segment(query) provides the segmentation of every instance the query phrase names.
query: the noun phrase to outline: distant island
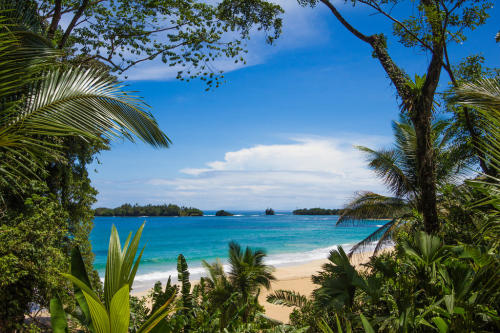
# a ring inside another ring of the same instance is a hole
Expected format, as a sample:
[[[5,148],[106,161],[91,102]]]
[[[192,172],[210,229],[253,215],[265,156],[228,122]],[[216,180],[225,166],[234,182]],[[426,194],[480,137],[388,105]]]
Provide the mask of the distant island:
[[[235,215],[231,213],[224,210],[221,210],[217,211],[215,215],[218,216],[233,216]]]
[[[124,204],[115,208],[96,208],[94,211],[94,216],[128,216],[132,217],[137,216],[203,216],[203,212],[199,209],[191,207],[180,207],[174,204],[152,205],[141,206],[137,204],[133,205],[129,204]]]
[[[293,211],[293,215],[339,215],[342,213],[342,209],[332,209],[316,208],[312,208],[306,209],[308,208],[304,208],[302,209],[298,209]]]
[[[271,208],[267,208],[265,211],[265,215],[275,215],[275,213],[273,209]]]

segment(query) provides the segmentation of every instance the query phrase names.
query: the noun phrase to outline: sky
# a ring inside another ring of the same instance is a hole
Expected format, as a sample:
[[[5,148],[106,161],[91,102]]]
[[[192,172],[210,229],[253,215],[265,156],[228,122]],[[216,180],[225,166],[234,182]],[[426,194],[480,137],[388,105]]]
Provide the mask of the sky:
[[[376,148],[390,147],[392,140],[391,121],[398,119],[399,109],[394,90],[376,59],[372,58],[370,48],[347,31],[323,5],[313,8],[300,7],[292,0],[279,1],[285,10],[283,35],[272,45],[265,44],[262,34],[254,33],[248,44],[247,65],[236,65],[231,61],[219,60],[214,67],[225,71],[225,84],[207,92],[205,83],[195,80],[190,82],[178,81],[168,66],[156,60],[139,65],[127,73],[127,89],[137,91],[149,105],[160,127],[174,143],[167,149],[155,149],[140,142],[114,141],[109,151],[101,152],[89,169],[93,186],[99,191],[95,207],[115,207],[124,203],[153,204],[173,203],[208,210],[263,210],[269,206],[279,211],[308,207],[340,208],[360,190],[387,194],[382,182],[366,166],[366,159],[354,146],[361,145]],[[467,55],[482,53],[489,67],[498,67],[500,58],[500,44],[495,44],[494,37],[499,28],[500,5],[490,11],[491,17],[487,24],[468,34],[469,38],[465,43],[452,46],[449,50],[451,62],[456,64]],[[390,26],[383,18],[360,6],[342,5],[339,0],[339,8],[355,27],[367,34],[382,32],[390,33]],[[424,73],[430,57],[419,50],[405,48],[390,38],[389,50],[396,63],[411,75]],[[450,80],[443,75],[441,89]]]

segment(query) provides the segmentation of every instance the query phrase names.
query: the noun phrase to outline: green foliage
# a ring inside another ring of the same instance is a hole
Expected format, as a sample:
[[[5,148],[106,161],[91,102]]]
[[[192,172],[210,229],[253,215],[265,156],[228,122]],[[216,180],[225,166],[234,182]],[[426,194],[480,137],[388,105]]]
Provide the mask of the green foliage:
[[[360,276],[356,269],[351,265],[350,261],[342,247],[339,246],[337,250],[331,251],[328,259],[330,262],[323,265],[323,270],[312,277],[313,283],[322,286],[314,291],[314,297],[316,304],[322,307],[340,310],[345,308],[350,309],[354,303],[354,297],[356,289],[361,283]]]
[[[212,63],[221,57],[231,59],[237,62],[243,61],[244,49],[243,42],[253,28],[265,31],[268,43],[272,41],[280,35],[282,22],[278,16],[283,12],[279,6],[266,1],[257,0],[245,1],[234,1],[226,0],[215,4],[194,0],[171,1],[167,0],[153,0],[148,2],[133,0],[123,0],[108,2],[83,1],[77,4],[71,1],[61,1],[61,10],[72,24],[63,27],[54,2],[47,0],[36,0],[39,12],[47,29],[47,36],[61,48],[66,50],[66,56],[73,61],[83,63],[101,62],[110,68],[112,72],[122,73],[139,63],[157,58],[177,72],[179,78],[191,78],[199,76],[211,83],[215,80],[217,86],[219,73]]]
[[[84,269],[83,260],[77,250],[72,257],[72,267],[71,274],[61,274],[74,284],[76,298],[81,311],[86,317],[88,312],[90,319],[79,320],[81,325],[96,333],[123,333],[128,332],[131,314],[130,309],[130,298],[129,294],[142,256],[143,249],[136,258],[138,247],[144,223],[133,237],[130,232],[122,250],[116,227],[112,227],[110,239],[104,284],[104,296],[102,301],[89,283],[89,279]],[[136,331],[145,333],[151,331],[169,312],[169,306],[174,297],[172,297],[154,312]],[[52,319],[53,329],[63,331],[68,327],[65,317],[65,312],[59,298],[52,298],[50,307]],[[83,294],[83,298],[79,298],[79,293]]]
[[[161,305],[165,304],[168,300],[177,295],[179,291],[179,287],[176,285],[172,285],[170,276],[163,291],[161,282],[156,282],[154,286],[149,295],[152,302],[151,312],[154,313]]]
[[[93,258],[88,238],[92,225],[91,205],[95,202],[96,191],[90,185],[86,165],[92,161],[92,155],[106,147],[109,138],[120,136],[133,140],[134,135],[155,146],[168,146],[169,140],[159,129],[143,102],[124,92],[116,80],[101,70],[72,66],[58,62],[63,52],[52,47],[52,43],[43,37],[36,10],[30,1],[4,1],[0,7],[0,33],[2,37],[0,56],[0,70],[3,74],[0,91],[0,192],[1,202],[0,211],[14,217],[23,213],[23,202],[34,195],[44,196],[58,203],[66,215],[67,240],[59,242],[61,252],[68,256],[71,248],[77,246],[81,248],[85,264],[90,272]],[[43,306],[48,305],[48,299],[35,299],[31,300]],[[91,271],[91,278],[99,288],[97,274]],[[40,258],[41,263],[51,267],[48,258]],[[46,244],[41,244],[41,252]]]
[[[8,214],[0,217],[0,326],[7,330],[19,328],[23,321],[25,315],[31,312],[30,301],[41,307],[48,307],[48,301],[52,294],[59,290],[66,290],[66,284],[59,274],[60,271],[65,271],[68,266],[68,261],[61,245],[68,243],[67,234],[67,214],[58,202],[45,197],[35,195],[25,201],[22,213],[12,215]]]
[[[191,284],[189,280],[189,276],[190,274],[188,270],[188,266],[184,257],[181,253],[178,257],[177,263],[178,279],[181,283],[181,303],[183,307],[183,311],[188,312],[192,309],[193,305],[192,301],[191,288]]]
[[[21,18],[7,18],[3,13],[11,11],[5,2],[0,9],[0,33],[2,37],[2,44],[0,50],[0,71],[3,73],[0,92],[0,153],[4,156],[0,173],[0,183],[16,184],[19,176],[37,178],[32,165],[43,165],[45,161],[63,160],[63,145],[53,137],[75,136],[106,144],[108,138],[123,137],[132,140],[135,136],[154,146],[167,147],[170,141],[158,127],[144,102],[122,90],[121,84],[101,70],[83,68],[79,66],[63,66],[55,61],[55,56],[61,53],[51,47],[51,43],[28,26],[26,21]]]
[[[488,160],[480,147],[481,143],[488,140],[488,134],[483,130],[483,126],[481,114],[477,107],[470,103],[465,104],[457,103],[455,96],[455,91],[452,87],[445,95],[445,99],[447,110],[453,114],[453,126],[455,141],[466,149],[463,153],[464,158],[472,158],[474,162],[479,164],[483,172],[487,174],[494,175],[495,171]],[[480,55],[472,55],[464,59],[460,64],[453,68],[455,87],[465,85],[469,82],[475,82],[482,79],[498,80],[500,75],[499,69],[492,69],[484,66],[485,59]]]
[[[266,299],[269,303],[291,307],[297,307],[302,308],[307,306],[311,303],[305,296],[293,291],[285,290],[277,290],[272,294],[268,295]]]
[[[343,212],[342,211],[341,209],[332,209],[314,208],[306,209],[308,208],[304,208],[302,209],[297,209],[293,211],[294,216],[295,215],[339,215]]]
[[[440,238],[420,232],[413,239],[398,241],[396,253],[374,256],[368,264],[369,269],[366,273],[360,274],[350,265],[346,256],[340,251],[331,253],[330,262],[315,279],[315,283],[319,284],[319,288],[315,290],[313,299],[306,302],[291,317],[293,324],[309,324],[312,332],[334,332],[333,327],[339,332],[350,326],[354,331],[363,330],[367,332],[379,331],[388,332],[399,331],[426,332],[431,329],[455,332],[469,331],[471,332],[494,331],[500,323],[498,303],[500,295],[498,277],[499,262],[498,257],[479,247],[459,245],[451,246],[444,245]],[[312,307],[306,304],[312,301]],[[361,317],[356,315],[362,311]],[[322,321],[318,318],[327,318]]]
[[[96,208],[94,212],[94,216],[203,216],[203,212],[198,209],[190,207],[180,207],[176,205],[172,204],[165,205],[151,205],[141,206],[137,204],[133,205],[129,204],[124,204],[120,206],[113,209],[107,208]]]
[[[217,211],[215,215],[218,216],[231,216],[235,215],[231,213],[224,210],[221,210]]]
[[[418,164],[416,159],[417,141],[416,133],[414,128],[406,117],[401,117],[400,122],[393,122],[395,141],[394,147],[390,149],[375,150],[361,146],[357,148],[365,153],[370,167],[376,174],[378,178],[382,179],[394,197],[385,196],[370,192],[361,192],[350,202],[346,206],[337,222],[339,224],[349,222],[358,224],[360,220],[376,218],[389,220],[386,224],[353,247],[350,253],[360,250],[370,243],[378,241],[374,253],[378,252],[391,238],[395,231],[406,223],[421,223],[419,200],[421,193],[418,183]],[[450,124],[446,121],[434,121],[431,128],[431,137],[436,170],[436,180],[439,190],[449,184],[458,183],[465,168],[470,164],[470,160],[463,158],[463,148],[454,144],[450,129]]]

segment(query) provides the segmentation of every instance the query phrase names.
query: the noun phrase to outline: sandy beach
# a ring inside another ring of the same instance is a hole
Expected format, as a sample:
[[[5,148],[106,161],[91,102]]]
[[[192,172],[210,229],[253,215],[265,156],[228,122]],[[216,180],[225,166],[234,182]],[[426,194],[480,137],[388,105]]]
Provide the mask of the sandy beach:
[[[271,304],[266,301],[266,297],[275,290],[284,289],[296,291],[303,295],[310,296],[313,290],[317,288],[311,280],[311,276],[321,270],[322,265],[328,261],[326,258],[298,265],[277,267],[274,273],[276,280],[271,283],[271,290],[262,289],[259,298],[260,305],[263,305],[266,311],[266,316],[287,323],[289,320],[289,316],[293,309],[287,307]],[[363,263],[367,262],[372,252],[366,252],[353,255],[350,262],[357,267]],[[136,293],[132,292],[134,296],[143,296],[147,295],[149,291],[141,291]]]

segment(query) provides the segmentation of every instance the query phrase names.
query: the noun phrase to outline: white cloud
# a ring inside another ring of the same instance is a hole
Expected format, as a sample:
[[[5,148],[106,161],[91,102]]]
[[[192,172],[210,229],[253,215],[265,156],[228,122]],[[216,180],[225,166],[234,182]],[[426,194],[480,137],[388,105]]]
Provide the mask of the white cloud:
[[[298,207],[342,207],[355,191],[368,190],[385,193],[383,185],[366,166],[364,156],[352,146],[356,144],[364,144],[373,147],[387,142],[387,138],[377,137],[363,137],[355,139],[351,135],[343,138],[331,138],[313,137],[294,139],[288,144],[260,145],[226,153],[223,160],[209,162],[203,168],[188,168],[181,170],[184,176],[173,178],[155,178],[122,184],[112,190],[114,199],[132,194],[141,198],[140,203],[159,203],[171,202],[199,207],[203,209],[263,209],[267,207],[278,209],[292,209]]]

